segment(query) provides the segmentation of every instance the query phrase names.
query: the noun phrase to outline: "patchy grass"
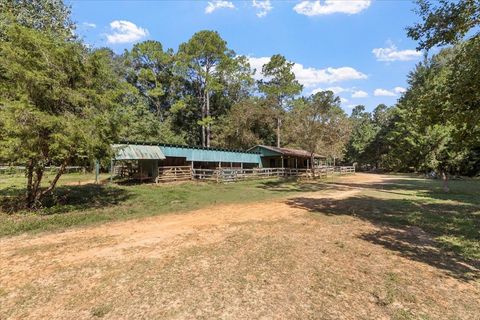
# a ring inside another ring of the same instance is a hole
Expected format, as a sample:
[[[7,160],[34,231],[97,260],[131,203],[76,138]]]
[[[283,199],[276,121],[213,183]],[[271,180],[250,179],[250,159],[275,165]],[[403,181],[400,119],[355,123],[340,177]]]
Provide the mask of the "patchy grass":
[[[45,202],[45,207],[36,212],[8,212],[9,201],[18,201],[18,195],[24,192],[23,185],[25,178],[20,175],[3,177],[0,183],[0,203],[3,202],[3,214],[0,207],[0,236],[13,235],[25,232],[47,231],[102,222],[128,219],[177,212],[185,212],[211,205],[252,202],[281,197],[297,192],[312,191],[318,191],[328,189],[324,184],[275,179],[267,180],[247,181],[228,184],[222,184],[198,182],[188,182],[162,185],[146,184],[127,185],[107,184],[96,185],[83,183],[94,179],[94,175],[70,174],[65,174],[61,179],[53,196]]]
[[[362,239],[393,249],[413,258],[443,267],[454,272],[465,269],[461,268],[462,260],[467,259],[478,265],[480,258],[480,181],[475,179],[455,180],[450,183],[451,193],[444,193],[438,180],[429,180],[411,177],[402,177],[392,176],[380,183],[364,184],[338,181],[334,184],[340,188],[362,188],[360,193],[346,199],[339,200],[333,199],[313,199],[309,197],[300,197],[292,198],[288,201],[292,206],[307,209],[317,214],[334,216],[343,215],[349,215],[366,220],[382,227],[381,231],[362,235]],[[450,252],[458,261],[452,265],[443,258],[443,252]]]
[[[471,243],[476,236],[455,219],[435,218],[430,215],[470,217],[475,224],[476,201],[469,192],[475,192],[476,185],[465,188],[462,182],[452,192],[455,199],[436,193],[436,181],[424,181],[408,178],[357,174],[328,184],[287,181],[262,181],[223,185],[191,183],[156,187],[147,185],[113,187],[125,191],[126,197],[117,203],[102,204],[97,207],[76,207],[64,213],[43,214],[44,219],[81,215],[110,214],[113,220],[121,219],[120,210],[131,210],[131,214],[125,213],[125,218],[205,207],[190,213],[149,218],[33,236],[5,237],[0,240],[0,280],[0,318],[124,319],[133,318],[158,319],[272,319],[478,319],[480,294],[479,269],[473,269],[478,259],[442,244],[440,237],[448,235],[457,239],[462,233]],[[210,206],[223,201],[237,205]],[[467,207],[473,216],[463,216]],[[273,197],[278,200],[261,201]]]

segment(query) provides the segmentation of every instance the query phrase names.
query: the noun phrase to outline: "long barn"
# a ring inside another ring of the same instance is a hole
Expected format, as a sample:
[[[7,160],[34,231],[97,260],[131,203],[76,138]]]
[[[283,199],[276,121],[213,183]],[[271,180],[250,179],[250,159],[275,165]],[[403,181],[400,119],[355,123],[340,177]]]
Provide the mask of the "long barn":
[[[253,147],[247,151],[243,150],[203,147],[180,145],[139,143],[134,143],[113,144],[114,156],[112,160],[112,172],[122,176],[129,176],[141,179],[156,179],[166,168],[177,171],[194,169],[203,170],[216,170],[220,168],[229,169],[279,168],[302,169],[307,169],[311,167],[311,154],[304,150],[281,148],[260,145]],[[322,156],[314,154],[315,166],[321,165]]]

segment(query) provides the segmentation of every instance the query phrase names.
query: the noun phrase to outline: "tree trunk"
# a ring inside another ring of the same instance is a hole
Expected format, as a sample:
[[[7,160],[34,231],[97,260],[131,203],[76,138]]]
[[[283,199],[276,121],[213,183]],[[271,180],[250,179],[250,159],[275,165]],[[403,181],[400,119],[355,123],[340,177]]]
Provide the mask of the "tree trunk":
[[[41,197],[43,197],[51,193],[54,189],[59,179],[64,172],[67,164],[67,160],[65,160],[60,167],[60,168],[56,175],[50,184],[49,187],[42,192],[40,194],[38,198],[40,201]]]
[[[33,206],[34,201],[33,186],[33,161],[29,160],[26,170],[27,180],[26,202],[27,209],[28,208],[32,208]]]
[[[448,177],[448,173],[444,170],[442,170],[441,175],[442,173],[443,186],[443,190],[448,193],[449,192]]]
[[[210,141],[211,135],[210,128],[210,124],[209,122],[206,126],[206,147],[210,147]],[[209,92],[207,89],[206,96],[206,117],[209,117],[210,115],[210,102],[209,98],[210,98]]]
[[[40,193],[41,183],[43,176],[44,172],[44,168],[43,166],[39,166],[34,170],[35,176],[33,180],[31,191],[31,196],[27,205],[29,209],[35,208],[37,204],[40,197]]]
[[[203,122],[205,118],[206,112],[206,98],[205,91],[203,95],[203,100],[201,113],[202,127],[201,125],[202,137],[202,147],[206,147],[206,128]]]
[[[279,116],[277,118],[277,147],[280,148],[281,146],[281,138],[280,136],[281,120]]]
[[[312,175],[314,179],[316,177],[315,170],[314,154],[315,153],[311,153],[311,165]]]

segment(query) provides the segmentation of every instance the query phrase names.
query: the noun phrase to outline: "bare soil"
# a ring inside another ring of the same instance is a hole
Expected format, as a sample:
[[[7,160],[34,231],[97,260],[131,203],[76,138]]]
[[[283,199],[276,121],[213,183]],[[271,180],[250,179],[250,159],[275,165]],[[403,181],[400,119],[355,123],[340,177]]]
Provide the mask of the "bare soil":
[[[267,202],[216,206],[182,214],[174,214],[39,235],[24,235],[0,240],[0,319],[209,319],[480,319],[480,282],[453,276],[439,268],[407,257],[386,247],[367,241],[365,236],[385,231],[379,226],[351,215],[314,214],[305,208],[291,205],[288,199],[275,199]],[[354,184],[372,184],[387,181],[389,176],[357,174],[343,179],[350,187],[339,186],[330,191],[302,193],[302,197],[314,200],[338,200],[354,196],[363,191]],[[412,228],[397,231],[423,245],[429,245],[430,237],[420,229]]]

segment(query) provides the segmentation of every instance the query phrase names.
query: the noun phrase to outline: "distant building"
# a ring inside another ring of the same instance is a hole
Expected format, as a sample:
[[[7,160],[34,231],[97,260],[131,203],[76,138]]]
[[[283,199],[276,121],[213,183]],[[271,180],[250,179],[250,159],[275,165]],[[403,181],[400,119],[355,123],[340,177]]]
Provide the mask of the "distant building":
[[[194,169],[239,168],[249,169],[256,168],[291,168],[306,169],[311,168],[311,156],[308,151],[259,145],[246,150],[240,150],[165,144],[155,144],[130,142],[112,145],[114,156],[112,160],[112,168],[118,168],[120,175],[134,175],[141,179],[153,179],[159,175],[159,168],[170,167],[190,167]],[[316,166],[320,164],[322,156],[315,154],[314,157]]]
[[[307,151],[303,150],[287,148],[281,148],[270,146],[258,145],[247,150],[257,152],[261,154],[261,163],[262,167],[267,168],[311,168],[311,153]],[[315,165],[318,166],[325,157],[314,153],[314,156]]]

